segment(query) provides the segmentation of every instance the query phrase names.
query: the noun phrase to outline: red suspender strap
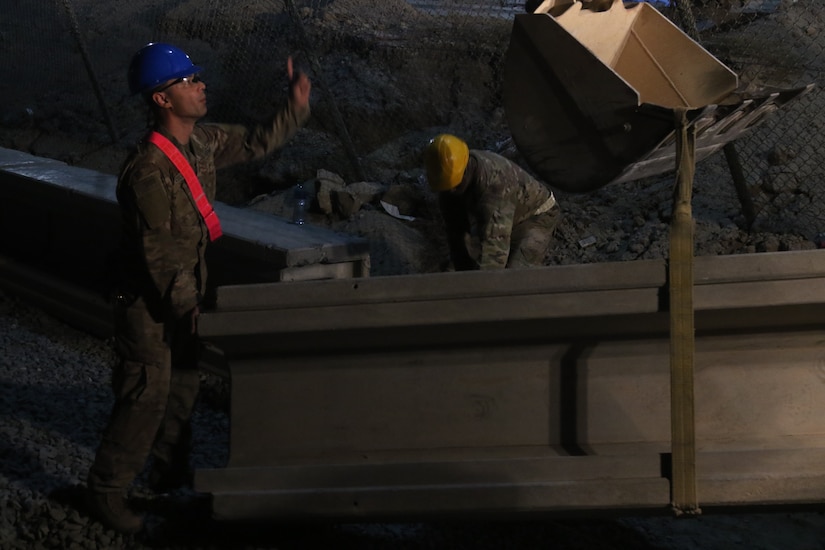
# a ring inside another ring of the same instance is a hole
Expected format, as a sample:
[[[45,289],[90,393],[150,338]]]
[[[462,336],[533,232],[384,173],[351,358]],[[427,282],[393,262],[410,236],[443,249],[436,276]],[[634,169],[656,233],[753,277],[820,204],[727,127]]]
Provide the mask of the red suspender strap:
[[[154,130],[148,137],[148,141],[160,148],[183,176],[195,201],[198,210],[207,226],[210,239],[212,242],[222,235],[222,231],[218,217],[203,191],[200,182],[191,166],[182,154],[169,139]]]

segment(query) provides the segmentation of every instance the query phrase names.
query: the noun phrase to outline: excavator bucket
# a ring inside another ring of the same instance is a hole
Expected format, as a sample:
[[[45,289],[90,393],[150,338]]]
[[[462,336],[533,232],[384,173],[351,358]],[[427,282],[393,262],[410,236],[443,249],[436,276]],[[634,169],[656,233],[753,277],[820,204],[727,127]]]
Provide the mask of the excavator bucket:
[[[810,90],[813,85],[796,89],[745,94],[739,90],[738,76],[647,3],[624,4],[621,0],[615,0],[606,11],[593,11],[577,0],[546,1],[535,12],[516,15],[505,64],[504,87],[504,108],[515,144],[531,168],[550,185],[567,192],[589,192],[608,184],[629,181],[674,170],[675,160],[675,110],[684,108],[696,132],[696,161],[703,159],[740,136],[780,106]]]

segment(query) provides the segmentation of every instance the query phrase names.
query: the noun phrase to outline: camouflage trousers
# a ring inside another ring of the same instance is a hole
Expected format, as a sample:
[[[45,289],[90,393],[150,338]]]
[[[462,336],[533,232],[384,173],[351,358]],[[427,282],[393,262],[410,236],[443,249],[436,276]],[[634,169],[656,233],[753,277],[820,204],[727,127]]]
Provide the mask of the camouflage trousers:
[[[532,217],[514,227],[511,236],[510,251],[506,266],[508,268],[522,268],[540,266],[544,265],[545,258],[553,240],[555,231],[561,219],[560,207],[556,206],[546,212]]]
[[[191,334],[191,320],[188,316],[177,322],[157,322],[152,317],[141,298],[129,306],[119,305],[115,307],[115,329],[116,345],[120,360],[113,370],[112,383],[115,401],[88,477],[89,489],[96,492],[125,491],[143,470],[151,454],[156,460],[169,465],[188,460],[191,441],[191,416],[199,389],[198,352],[200,346],[196,335]]]

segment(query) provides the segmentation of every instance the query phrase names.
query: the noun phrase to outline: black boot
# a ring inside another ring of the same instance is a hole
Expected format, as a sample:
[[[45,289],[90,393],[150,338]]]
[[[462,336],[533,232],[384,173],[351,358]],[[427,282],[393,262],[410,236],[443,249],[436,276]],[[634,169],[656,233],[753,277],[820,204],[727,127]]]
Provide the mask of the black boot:
[[[106,526],[122,533],[129,534],[137,533],[143,528],[144,518],[130,509],[124,495],[120,492],[99,492],[89,491],[88,502],[92,515]]]

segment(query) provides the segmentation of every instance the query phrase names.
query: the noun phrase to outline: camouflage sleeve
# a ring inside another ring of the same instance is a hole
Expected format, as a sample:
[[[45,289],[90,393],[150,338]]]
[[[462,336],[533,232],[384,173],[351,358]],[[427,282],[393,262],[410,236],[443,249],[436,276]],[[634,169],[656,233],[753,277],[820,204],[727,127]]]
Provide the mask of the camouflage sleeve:
[[[481,211],[480,242],[481,248],[478,262],[480,269],[502,269],[506,267],[510,248],[510,241],[515,213],[515,205],[509,201],[502,201],[499,205],[488,204],[483,207]]]
[[[182,318],[199,303],[198,289],[192,266],[193,253],[191,243],[173,236],[171,229],[171,202],[167,190],[171,182],[165,180],[171,177],[161,166],[151,163],[141,166],[125,174],[118,193],[119,202],[125,211],[134,210],[126,216],[133,221],[132,231],[139,247],[138,254],[141,258],[157,293],[175,318]]]
[[[506,159],[492,152],[472,150],[471,154],[476,160],[476,170],[472,184],[468,189],[469,197],[469,207],[477,224],[478,248],[476,253],[479,269],[505,269],[509,253],[511,232],[516,214],[516,201],[513,195],[516,191],[513,184],[512,164]]]
[[[300,109],[296,108],[292,102],[288,101],[268,122],[248,127],[235,124],[202,124],[214,154],[215,168],[220,168],[265,157],[288,142],[306,122],[310,115],[310,108]]]

